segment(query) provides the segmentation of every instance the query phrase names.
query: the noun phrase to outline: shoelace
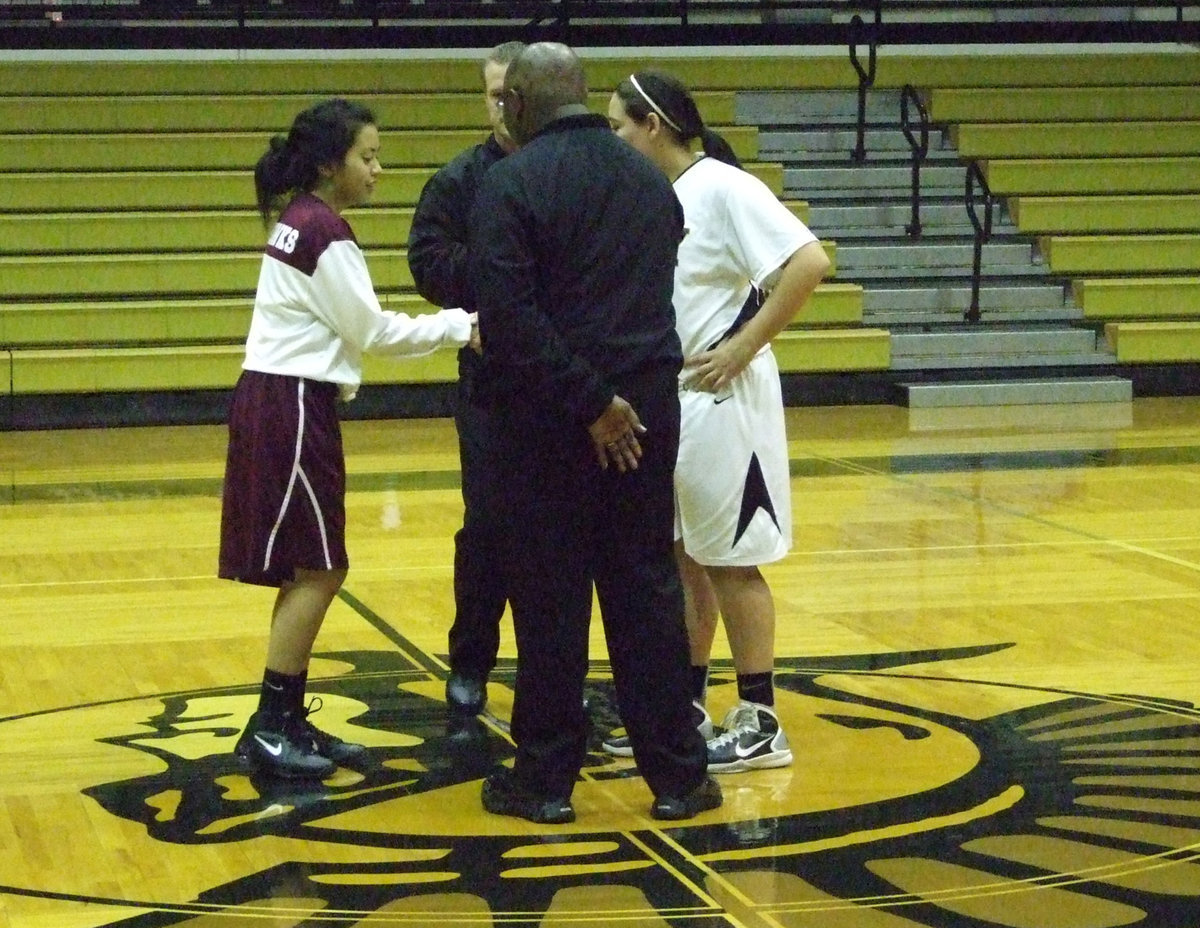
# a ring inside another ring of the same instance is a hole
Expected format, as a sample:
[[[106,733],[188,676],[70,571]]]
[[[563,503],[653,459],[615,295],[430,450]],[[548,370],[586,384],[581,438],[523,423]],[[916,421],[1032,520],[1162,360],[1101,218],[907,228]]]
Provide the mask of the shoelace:
[[[730,725],[726,726],[726,730],[708,742],[711,747],[723,746],[738,740],[743,733],[757,729],[748,718],[752,713],[756,714],[757,710],[748,708],[737,710],[734,714]]]
[[[307,705],[303,708],[302,713],[297,720],[299,731],[312,742],[313,749],[318,752],[320,747],[318,739],[326,736],[315,727],[308,719],[322,708],[323,702],[319,696],[313,696]]]
[[[708,742],[709,749],[723,747],[737,741],[742,733],[740,729],[728,729],[716,736]]]

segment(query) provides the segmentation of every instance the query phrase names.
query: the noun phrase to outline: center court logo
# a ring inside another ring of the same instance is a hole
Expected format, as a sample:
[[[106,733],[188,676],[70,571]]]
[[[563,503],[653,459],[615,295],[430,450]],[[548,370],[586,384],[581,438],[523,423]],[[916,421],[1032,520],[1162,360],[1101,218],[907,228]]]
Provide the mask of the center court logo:
[[[630,761],[593,752],[574,797],[579,819],[573,826],[538,826],[481,812],[478,781],[496,763],[511,759],[513,749],[496,720],[447,722],[438,681],[391,651],[326,655],[354,667],[350,673],[311,684],[323,701],[320,725],[368,744],[371,758],[360,770],[341,769],[318,787],[258,779],[238,764],[231,750],[257,695],[250,688],[193,693],[126,703],[106,713],[112,733],[96,743],[126,759],[131,772],[84,791],[116,824],[132,860],[179,875],[148,896],[94,896],[94,902],[137,906],[137,912],[105,923],[128,928],[198,925],[218,916],[285,919],[267,924],[534,924],[609,911],[613,924],[745,925],[1016,926],[1200,925],[1200,714],[1191,706],[923,676],[914,671],[996,650],[978,650],[784,661],[777,672],[777,702],[797,759],[792,767],[723,777],[727,805],[681,827],[665,829],[646,816],[649,794]],[[599,739],[613,719],[610,685],[599,667],[588,693]],[[709,701],[716,709],[734,699],[730,676],[716,670]],[[48,872],[45,893],[65,891]]]

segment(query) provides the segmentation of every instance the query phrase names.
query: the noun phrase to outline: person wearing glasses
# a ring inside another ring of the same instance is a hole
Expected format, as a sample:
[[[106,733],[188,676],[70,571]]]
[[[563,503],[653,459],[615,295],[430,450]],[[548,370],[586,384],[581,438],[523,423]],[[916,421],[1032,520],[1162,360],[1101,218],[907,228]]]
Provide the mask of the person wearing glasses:
[[[535,43],[513,60],[505,80],[504,121],[520,148],[488,170],[477,196],[469,242],[485,367],[482,386],[495,413],[492,452],[504,485],[503,520],[507,541],[502,562],[516,630],[517,671],[511,729],[517,752],[511,769],[501,767],[483,782],[484,809],[547,824],[574,821],[571,794],[586,756],[589,727],[581,699],[588,666],[589,627],[595,588],[617,692],[639,769],[653,795],[649,813],[656,819],[686,819],[722,804],[721,788],[706,773],[705,741],[689,722],[688,654],[681,585],[672,552],[674,465],[678,446],[679,404],[676,385],[682,359],[671,300],[676,255],[684,220],[670,185],[653,163],[615,137],[603,116],[588,112],[583,67],[573,51],[560,43]]]
[[[472,716],[485,708],[487,680],[497,660],[501,622],[508,600],[497,564],[497,547],[504,542],[497,532],[496,503],[503,489],[489,469],[490,416],[476,394],[482,356],[467,347],[459,352],[455,424],[459,439],[463,524],[455,536],[454,583],[455,616],[448,636],[449,675],[445,689],[446,704],[454,712]],[[423,189],[414,213],[408,244],[408,260],[418,292],[433,305],[470,308],[473,302],[467,247],[469,213],[483,174],[516,147],[503,122],[501,99],[507,66],[526,45],[512,40],[493,48],[482,63],[485,105],[491,129],[488,139],[462,152],[432,176]]]
[[[692,665],[693,724],[708,736],[708,770],[722,774],[789,765],[794,757],[774,705],[775,605],[760,566],[784,558],[792,544],[790,478],[780,377],[770,342],[797,315],[827,270],[830,262],[817,238],[760,180],[742,170],[727,142],[703,123],[693,97],[676,78],[658,71],[639,71],[620,83],[611,98],[607,115],[616,135],[652,160],[671,183],[682,205],[686,230],[674,275],[674,307],[685,360],[680,385],[682,420],[680,448],[675,471],[676,552],[685,590]],[[723,618],[736,673],[738,700],[714,737],[705,705],[708,665],[719,617]],[[629,754],[628,737],[617,736],[603,742],[610,754]],[[691,150],[698,139],[703,153]]]

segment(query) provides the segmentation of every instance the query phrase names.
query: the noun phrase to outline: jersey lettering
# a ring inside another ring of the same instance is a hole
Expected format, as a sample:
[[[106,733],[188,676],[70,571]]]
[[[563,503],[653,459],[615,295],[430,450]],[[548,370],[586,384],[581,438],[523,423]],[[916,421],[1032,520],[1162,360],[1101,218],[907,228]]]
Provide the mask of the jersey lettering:
[[[267,244],[287,254],[294,253],[299,234],[298,230],[279,221],[274,228]]]

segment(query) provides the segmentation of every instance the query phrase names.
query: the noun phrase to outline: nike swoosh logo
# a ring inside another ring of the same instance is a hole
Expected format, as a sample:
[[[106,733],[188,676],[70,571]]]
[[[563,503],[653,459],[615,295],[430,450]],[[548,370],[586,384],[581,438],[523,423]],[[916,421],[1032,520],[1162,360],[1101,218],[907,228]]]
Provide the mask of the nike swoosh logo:
[[[267,752],[273,756],[278,757],[282,754],[283,748],[282,743],[275,744],[259,735],[255,735],[254,738]]]
[[[749,747],[745,749],[739,742],[735,747],[735,752],[739,758],[743,759],[752,755],[762,747],[771,741],[771,737],[767,737],[759,740]]]
[[[732,398],[732,394],[728,394],[720,398],[714,397],[714,405],[718,405]]]

